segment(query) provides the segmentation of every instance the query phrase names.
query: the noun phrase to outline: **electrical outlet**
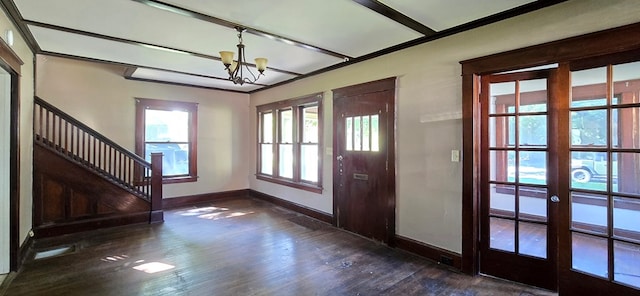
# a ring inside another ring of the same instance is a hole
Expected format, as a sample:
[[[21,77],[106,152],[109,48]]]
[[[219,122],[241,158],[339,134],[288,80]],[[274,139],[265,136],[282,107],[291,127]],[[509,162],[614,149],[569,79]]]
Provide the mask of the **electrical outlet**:
[[[453,266],[453,258],[447,256],[441,255],[440,258],[439,262],[442,264],[450,266]]]

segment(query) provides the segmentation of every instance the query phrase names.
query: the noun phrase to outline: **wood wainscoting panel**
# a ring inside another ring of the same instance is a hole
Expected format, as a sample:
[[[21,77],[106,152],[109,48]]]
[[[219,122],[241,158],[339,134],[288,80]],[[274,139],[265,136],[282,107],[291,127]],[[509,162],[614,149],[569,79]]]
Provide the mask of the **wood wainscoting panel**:
[[[34,217],[33,226],[36,237],[65,234],[85,230],[90,230],[105,227],[144,222],[140,217],[144,217],[148,223],[150,212],[150,203],[142,199],[113,183],[89,169],[82,166],[51,150],[36,143],[34,147],[34,184],[33,197]]]

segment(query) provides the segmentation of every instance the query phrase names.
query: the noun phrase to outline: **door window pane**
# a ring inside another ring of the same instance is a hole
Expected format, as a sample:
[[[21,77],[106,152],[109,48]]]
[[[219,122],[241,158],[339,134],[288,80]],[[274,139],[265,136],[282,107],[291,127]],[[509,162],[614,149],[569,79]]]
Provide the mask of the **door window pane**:
[[[365,151],[370,151],[370,117],[368,116],[363,116],[362,119],[362,133],[363,131],[362,138],[362,150]]]
[[[589,235],[572,232],[572,268],[577,270],[597,276],[607,278],[608,272],[608,248],[607,239]]]
[[[547,147],[547,115],[535,115],[533,116],[519,116],[519,146],[522,147],[532,146],[541,147]]]
[[[571,187],[577,189],[583,189],[599,191],[606,191],[607,189],[608,169],[607,156],[606,152],[579,151],[573,151],[571,154],[571,170],[570,174],[571,178]]]
[[[516,101],[515,98],[515,82],[505,82],[501,83],[494,83],[490,84],[490,91],[491,103],[489,107],[489,114],[495,114],[514,113],[516,109],[512,108],[508,108],[508,106],[515,106]]]
[[[607,143],[607,114],[606,110],[587,110],[583,111],[571,111],[571,143],[573,147],[580,146],[601,146],[606,147]]]
[[[606,86],[607,78],[607,72],[606,67],[597,68],[571,72],[572,95],[570,107],[579,107],[602,106],[607,104],[606,99],[595,100],[591,100],[591,98],[606,98],[607,94]]]
[[[490,157],[489,161],[490,171],[490,181],[509,182],[515,182],[515,151],[497,151],[493,150],[495,151],[490,151]]]
[[[519,254],[529,255],[534,257],[545,258],[547,257],[547,226],[543,224],[539,224],[523,222],[519,222]]]
[[[631,195],[640,196],[640,153],[629,153],[612,153],[611,167],[613,185],[612,191]]]
[[[489,139],[491,148],[502,148],[511,147],[515,146],[515,116],[496,116],[489,118]]]
[[[640,289],[640,245],[616,241],[614,243],[614,280]]]
[[[547,112],[547,79],[534,79],[532,80],[524,80],[519,82],[520,100],[520,106],[519,111],[520,113],[537,112]]]
[[[534,221],[547,222],[547,188],[519,186],[519,218],[521,219]]]
[[[347,117],[346,119],[345,126],[346,150],[348,151],[352,151],[353,149],[353,118],[351,117]]]
[[[633,93],[637,91],[638,86],[637,86],[640,70],[640,62],[633,62],[613,66],[613,93],[617,96],[621,94],[620,98],[616,97],[612,102],[612,104],[627,104],[640,102],[640,98]]]
[[[617,237],[638,242],[640,243],[640,199],[619,197],[614,197],[614,213],[613,211],[614,235]]]
[[[501,218],[491,217],[490,220],[490,248],[512,252],[515,252],[515,221]]]
[[[571,194],[571,214],[572,228],[595,233],[606,234],[608,233],[607,211],[608,207],[608,200],[606,195],[601,195],[573,192]]]
[[[640,134],[639,130],[640,122],[640,108],[636,107],[631,108],[621,108],[612,110],[611,128],[612,138],[612,146],[616,148],[631,149],[636,149],[640,148]]]
[[[519,182],[524,183],[533,184],[546,185],[547,161],[547,152],[543,151],[519,151],[519,165],[518,170]]]
[[[372,115],[371,118],[371,151],[378,152],[380,148],[379,145],[379,115]]]
[[[515,186],[513,185],[491,184],[490,199],[490,214],[499,216],[515,218]]]
[[[354,139],[354,150],[359,152],[362,148],[361,125],[361,118],[362,117],[358,116],[354,118],[354,125],[353,123],[354,129],[354,133],[353,131]]]

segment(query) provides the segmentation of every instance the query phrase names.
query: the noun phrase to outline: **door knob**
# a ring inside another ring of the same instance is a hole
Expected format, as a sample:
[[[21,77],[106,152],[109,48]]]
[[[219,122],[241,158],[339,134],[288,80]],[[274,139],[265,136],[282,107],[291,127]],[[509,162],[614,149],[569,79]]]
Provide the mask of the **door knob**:
[[[550,200],[555,203],[558,203],[560,200],[558,196],[554,195],[550,197]]]
[[[339,161],[342,161],[343,160],[343,156],[341,155],[340,155],[335,158]]]

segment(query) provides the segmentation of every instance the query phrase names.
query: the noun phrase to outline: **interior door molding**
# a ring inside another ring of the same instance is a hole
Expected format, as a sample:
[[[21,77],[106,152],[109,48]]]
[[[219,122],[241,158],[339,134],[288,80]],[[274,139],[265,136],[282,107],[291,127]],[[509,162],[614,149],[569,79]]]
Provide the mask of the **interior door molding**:
[[[483,75],[556,63],[560,64],[580,60],[588,59],[592,61],[597,60],[601,57],[614,54],[624,59],[630,57],[637,57],[640,53],[640,39],[636,38],[640,33],[640,23],[624,26],[519,49],[468,60],[462,61],[462,88],[463,128],[463,152],[465,156],[463,160],[462,237],[462,271],[468,274],[478,274],[479,268],[480,173],[479,169],[480,159],[480,108],[479,104],[480,84]]]
[[[10,182],[10,210],[10,270],[14,271],[18,269],[20,260],[19,247],[20,241],[19,237],[20,179],[20,100],[19,85],[21,67],[24,63],[19,57],[3,39],[0,39],[0,67],[3,67],[11,75],[10,122]]]

